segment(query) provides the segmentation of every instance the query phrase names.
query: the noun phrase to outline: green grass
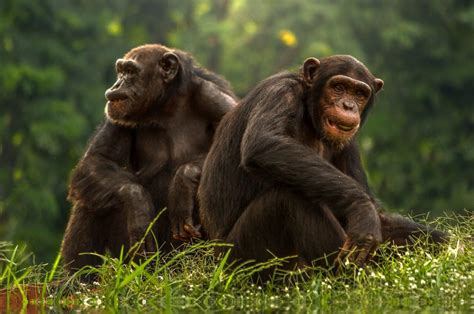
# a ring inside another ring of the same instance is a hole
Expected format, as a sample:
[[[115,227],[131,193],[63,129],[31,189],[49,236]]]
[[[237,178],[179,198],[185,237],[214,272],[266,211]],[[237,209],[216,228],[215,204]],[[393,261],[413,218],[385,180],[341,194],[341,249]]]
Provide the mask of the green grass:
[[[140,264],[124,262],[124,258],[111,258],[104,256],[104,266],[89,271],[97,272],[100,279],[89,285],[80,284],[76,278],[65,278],[58,259],[53,265],[40,265],[28,266],[28,256],[17,246],[0,243],[0,287],[13,289],[21,295],[25,293],[25,284],[39,283],[43,300],[38,301],[36,305],[39,309],[72,309],[87,310],[96,309],[145,311],[234,310],[267,311],[276,309],[286,311],[328,311],[369,312],[452,310],[474,312],[474,250],[473,246],[474,216],[444,218],[440,227],[453,235],[449,244],[440,248],[429,248],[423,239],[410,250],[396,250],[384,247],[378,252],[379,260],[362,269],[350,267],[341,275],[335,276],[324,269],[314,269],[309,272],[277,272],[272,279],[265,283],[254,283],[252,275],[259,269],[284,263],[284,259],[277,259],[261,265],[244,265],[230,269],[225,256],[220,259],[213,258],[212,248],[216,243],[202,242],[188,246],[183,251],[164,257],[156,254]],[[62,281],[59,289],[55,282]]]

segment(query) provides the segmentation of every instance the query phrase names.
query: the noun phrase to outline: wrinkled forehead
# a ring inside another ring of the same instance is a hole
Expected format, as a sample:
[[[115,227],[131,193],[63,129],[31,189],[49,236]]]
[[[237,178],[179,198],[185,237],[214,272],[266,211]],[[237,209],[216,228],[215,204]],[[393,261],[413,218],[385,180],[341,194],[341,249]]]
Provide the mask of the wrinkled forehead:
[[[141,63],[149,63],[155,60],[159,60],[161,57],[166,51],[167,50],[155,48],[139,48],[141,47],[133,49],[124,55],[125,60],[126,59],[131,59]]]
[[[353,57],[349,56],[339,56],[335,57],[323,58],[321,61],[321,70],[327,72],[330,76],[339,75],[345,75],[357,80],[364,82],[371,86],[375,78],[366,67],[365,65]]]
[[[346,75],[356,80],[363,82],[372,87],[374,79],[375,79],[371,73],[362,69],[356,68],[358,69],[354,69],[348,72]]]

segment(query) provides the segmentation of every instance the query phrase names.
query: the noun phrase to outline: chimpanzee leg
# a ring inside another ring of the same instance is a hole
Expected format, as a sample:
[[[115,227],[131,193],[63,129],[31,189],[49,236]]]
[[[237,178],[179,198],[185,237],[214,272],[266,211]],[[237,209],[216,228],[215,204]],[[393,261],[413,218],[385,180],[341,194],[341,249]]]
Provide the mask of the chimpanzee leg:
[[[425,238],[431,243],[445,243],[448,239],[448,235],[441,231],[432,228],[428,226],[417,223],[410,219],[396,214],[380,213],[380,217],[382,226],[382,236],[384,242],[388,241],[396,245],[411,245],[416,239]]]
[[[110,252],[111,256],[115,257],[119,257],[123,248],[124,257],[129,252],[130,248],[130,242],[129,231],[127,225],[127,214],[125,208],[121,209],[117,209],[114,213],[107,216],[106,221],[102,222],[107,224],[102,230],[105,241],[105,245],[106,249]]]
[[[313,262],[320,265],[331,265],[339,249],[345,240],[321,209],[311,208],[311,204],[291,192],[273,189],[254,200],[246,209],[223,242],[234,244],[231,253],[231,259],[255,260],[259,262],[268,260],[274,256],[281,257],[299,255],[287,268],[292,268],[302,264],[309,265]],[[327,260],[321,258],[329,254]]]
[[[78,270],[87,265],[91,265],[95,266],[101,264],[101,259],[96,256],[88,254],[80,254],[87,252],[93,252],[101,254],[105,253],[105,239],[101,223],[100,223],[102,219],[98,218],[88,209],[80,205],[76,205],[72,212],[72,214],[67,226],[62,244],[61,251],[62,256],[66,269],[73,272]]]

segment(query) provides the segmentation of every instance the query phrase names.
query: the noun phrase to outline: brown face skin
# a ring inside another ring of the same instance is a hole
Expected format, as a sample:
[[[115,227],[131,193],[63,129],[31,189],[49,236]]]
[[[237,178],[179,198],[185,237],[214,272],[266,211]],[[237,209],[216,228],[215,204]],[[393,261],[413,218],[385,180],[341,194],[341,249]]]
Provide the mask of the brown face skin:
[[[320,104],[320,115],[321,119],[320,124],[322,128],[324,138],[335,146],[344,146],[357,132],[360,126],[361,119],[361,115],[371,96],[372,91],[369,85],[363,82],[344,75],[337,75],[332,77],[326,82]]]

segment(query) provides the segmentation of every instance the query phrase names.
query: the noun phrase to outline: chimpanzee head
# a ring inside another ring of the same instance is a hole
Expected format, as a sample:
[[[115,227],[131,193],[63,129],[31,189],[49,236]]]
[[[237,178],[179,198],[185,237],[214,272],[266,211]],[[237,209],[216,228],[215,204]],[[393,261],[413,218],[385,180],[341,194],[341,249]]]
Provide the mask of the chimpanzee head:
[[[162,115],[166,115],[166,110],[170,109],[165,106],[165,102],[169,101],[171,95],[175,96],[180,84],[180,74],[182,70],[181,52],[175,51],[160,45],[145,45],[133,49],[122,58],[117,60],[115,65],[117,74],[117,81],[105,92],[105,96],[108,101],[105,110],[109,119],[117,123],[131,126],[135,126],[140,122],[147,122],[153,114],[158,112]]]
[[[351,56],[341,55],[336,55],[319,60],[315,58],[308,58],[304,63],[302,70],[303,79],[308,88],[307,109],[316,130],[323,140],[335,149],[342,149],[354,136],[358,131],[373,103],[375,94],[381,89],[384,83],[381,79],[375,78],[361,62]]]

